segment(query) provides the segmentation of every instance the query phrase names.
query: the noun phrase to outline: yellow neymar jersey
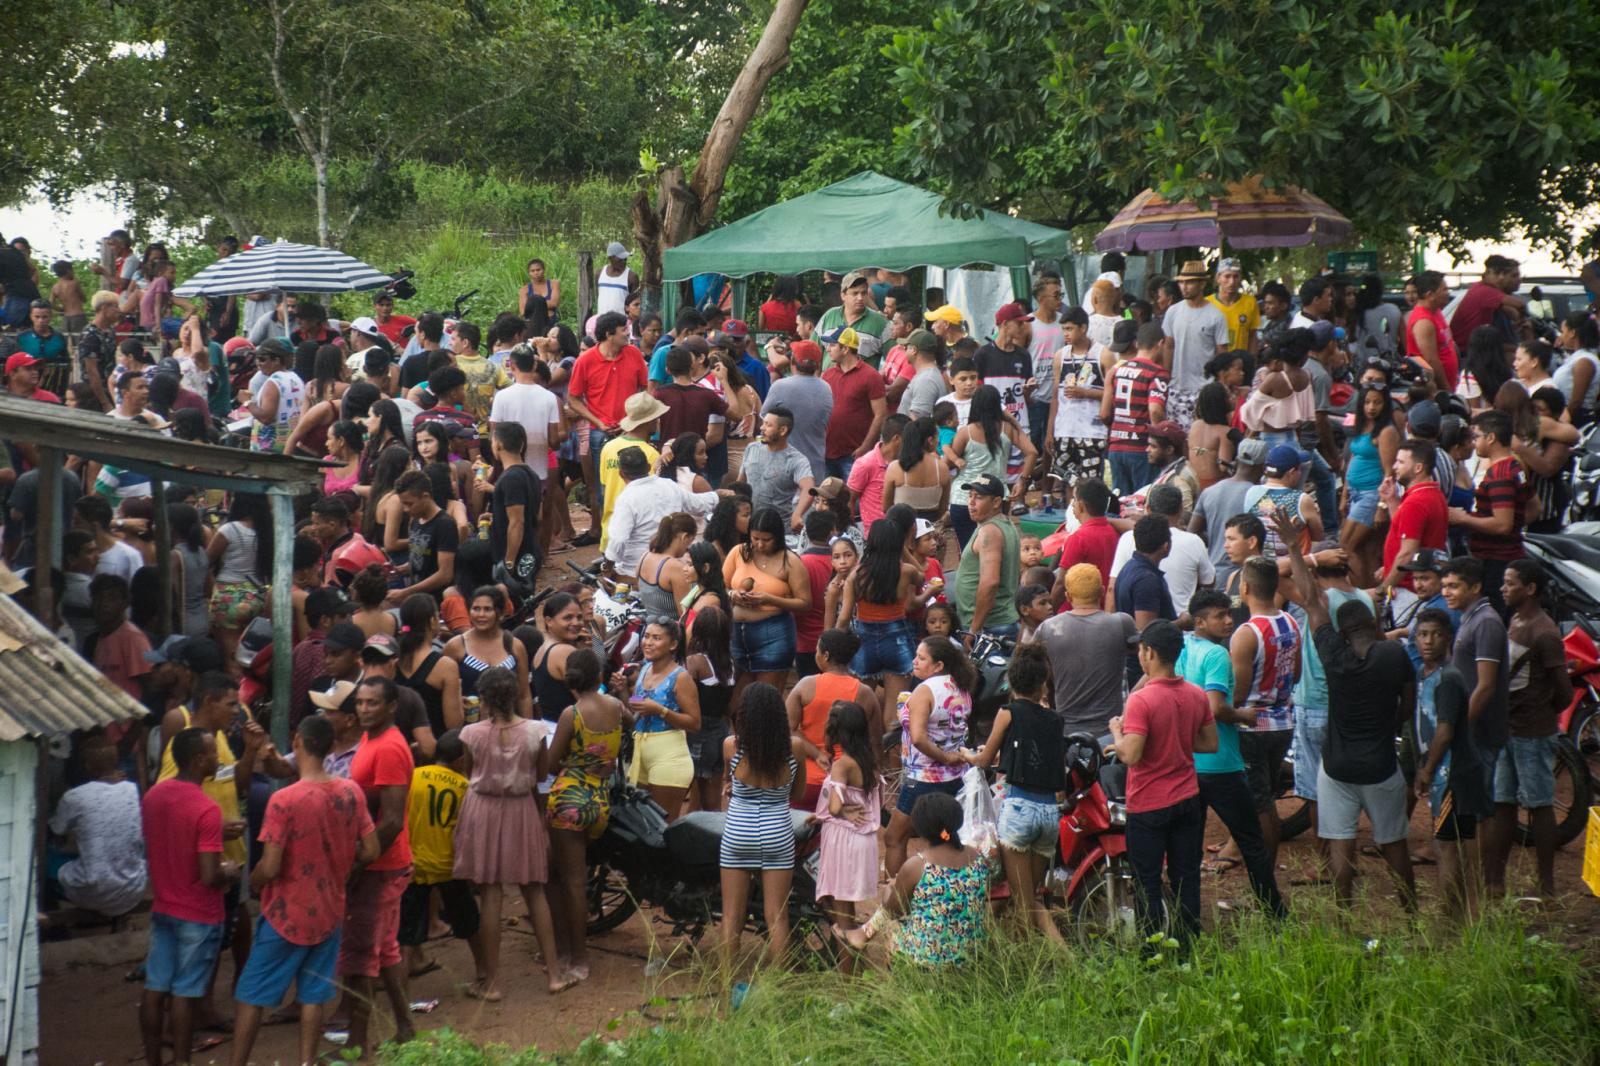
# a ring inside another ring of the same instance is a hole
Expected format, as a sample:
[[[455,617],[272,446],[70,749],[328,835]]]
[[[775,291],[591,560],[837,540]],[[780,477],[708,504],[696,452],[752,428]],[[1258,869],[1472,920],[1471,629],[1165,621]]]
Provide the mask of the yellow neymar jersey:
[[[1253,294],[1241,293],[1233,304],[1223,304],[1215,294],[1208,296],[1207,301],[1221,312],[1227,322],[1231,350],[1247,350],[1254,331],[1260,328],[1261,322],[1257,301]]]
[[[215,738],[219,764],[215,775],[204,780],[202,790],[219,805],[224,823],[241,818],[235,771],[236,758],[224,732],[218,729]],[[243,864],[246,857],[246,844],[243,835],[237,838],[223,840],[223,859]],[[177,768],[171,752],[171,738],[164,738],[163,750],[157,783],[176,777]],[[191,709],[186,706],[178,708],[182,712],[185,729],[192,723]]]
[[[423,765],[414,769],[408,797],[408,827],[413,867],[412,881],[421,884],[434,884],[453,880],[453,832],[468,783],[464,776],[443,765]]]

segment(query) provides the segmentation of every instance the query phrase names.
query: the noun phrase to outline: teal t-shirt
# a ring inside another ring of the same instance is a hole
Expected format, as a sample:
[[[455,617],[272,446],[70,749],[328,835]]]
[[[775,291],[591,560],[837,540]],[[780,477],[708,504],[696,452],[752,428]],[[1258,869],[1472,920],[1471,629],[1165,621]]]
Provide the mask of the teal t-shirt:
[[[1176,665],[1178,675],[1207,692],[1219,692],[1231,703],[1234,677],[1230,655],[1226,648],[1203,638],[1188,634]],[[1196,773],[1207,774],[1242,772],[1246,768],[1240,752],[1237,725],[1218,721],[1219,748],[1215,753],[1194,753]]]
[[[1325,671],[1314,641],[1309,638],[1310,630],[1305,610],[1297,604],[1288,604],[1286,609],[1301,628],[1302,637],[1301,646],[1302,663],[1300,677],[1294,690],[1294,700],[1297,708],[1326,712],[1329,706],[1329,696]],[[1340,606],[1354,599],[1372,610],[1371,600],[1364,593],[1333,589],[1326,590],[1330,618],[1336,619]]]

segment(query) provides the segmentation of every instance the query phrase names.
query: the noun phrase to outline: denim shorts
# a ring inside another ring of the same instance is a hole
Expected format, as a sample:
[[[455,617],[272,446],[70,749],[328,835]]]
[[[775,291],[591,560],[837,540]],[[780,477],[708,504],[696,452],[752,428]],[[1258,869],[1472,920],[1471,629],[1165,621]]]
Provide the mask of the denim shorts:
[[[152,911],[149,948],[145,964],[145,989],[188,999],[200,998],[206,993],[223,940],[223,922],[204,923],[180,919]]]
[[[1429,804],[1433,823],[1434,838],[1441,841],[1452,842],[1475,839],[1478,817],[1471,813],[1461,811],[1454,794],[1449,788],[1449,757],[1447,754],[1437,769],[1430,788]]]
[[[1050,856],[1054,855],[1059,837],[1060,815],[1056,804],[1007,794],[1001,803],[997,823],[997,833],[1002,846],[1013,851],[1030,852]]]
[[[1554,772],[1557,759],[1558,734],[1545,737],[1510,737],[1507,746],[1501,749],[1495,766],[1493,797],[1496,804],[1515,805],[1528,810],[1553,806],[1555,789]]]
[[[882,622],[867,622],[856,620],[853,624],[854,631],[860,639],[860,645],[850,664],[850,670],[856,677],[867,677],[886,674],[908,676],[912,673],[915,644],[907,621],[903,618]]]
[[[1348,518],[1370,528],[1374,526],[1379,498],[1378,488],[1361,490],[1351,488],[1348,493]]]
[[[1313,802],[1317,802],[1317,779],[1328,728],[1328,710],[1296,707],[1293,748],[1294,793],[1297,797]]]
[[[238,981],[234,996],[241,1002],[268,1009],[277,1008],[291,984],[295,985],[297,1002],[303,1004],[319,1004],[331,1001],[337,994],[335,983],[341,933],[337,928],[328,938],[315,945],[299,945],[285,940],[264,916],[258,922],[248,961]]]
[[[757,621],[733,621],[732,656],[735,667],[741,672],[787,672],[792,666],[796,648],[796,632],[794,616],[784,611]]]
[[[906,815],[910,814],[916,801],[920,796],[932,793],[940,793],[956,798],[959,794],[962,782],[960,778],[939,782],[924,782],[908,779],[903,780],[896,804],[896,809]]]

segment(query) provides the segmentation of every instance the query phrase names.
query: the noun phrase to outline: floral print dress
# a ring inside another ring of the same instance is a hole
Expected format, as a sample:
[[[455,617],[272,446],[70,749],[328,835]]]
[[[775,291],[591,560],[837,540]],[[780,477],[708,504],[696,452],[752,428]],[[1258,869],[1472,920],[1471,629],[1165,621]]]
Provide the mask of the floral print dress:
[[[563,768],[551,788],[548,801],[552,828],[574,831],[586,831],[593,838],[603,833],[609,819],[609,781],[620,752],[622,733],[621,725],[605,733],[591,730],[585,725],[580,710],[574,705],[573,735]]]
[[[981,853],[965,867],[957,868],[928,863],[914,891],[907,914],[895,929],[893,943],[895,956],[923,966],[957,965],[970,961],[975,949],[987,939],[988,896],[992,870],[988,859]]]

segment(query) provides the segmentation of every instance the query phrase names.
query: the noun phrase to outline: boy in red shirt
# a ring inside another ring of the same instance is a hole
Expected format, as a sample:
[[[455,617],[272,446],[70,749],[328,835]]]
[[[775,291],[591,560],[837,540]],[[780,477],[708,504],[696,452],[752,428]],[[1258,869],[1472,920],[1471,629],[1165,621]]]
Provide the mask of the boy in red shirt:
[[[170,748],[179,773],[149,789],[142,803],[142,818],[153,903],[149,952],[145,964],[145,987],[140,1007],[140,1022],[147,1066],[163,1066],[163,1031],[169,1006],[175,1064],[189,1063],[194,1004],[206,994],[223,939],[224,911],[223,888],[239,874],[238,864],[222,859],[222,819],[219,807],[202,789],[200,783],[216,773],[218,762],[215,738],[206,730],[191,728],[174,735]]]
[[[1193,755],[1218,751],[1219,733],[1206,696],[1198,687],[1176,675],[1176,663],[1184,647],[1183,633],[1171,622],[1158,620],[1147,625],[1140,637],[1138,659],[1145,676],[1128,697],[1123,714],[1109,721],[1115,755],[1127,765],[1127,848],[1136,873],[1141,926],[1147,934],[1161,929],[1165,918],[1161,879],[1164,861],[1179,909],[1177,929],[1181,936],[1199,932],[1200,897],[1199,884],[1205,817]]]
[[[278,1007],[292,982],[300,1006],[300,1062],[315,1062],[323,1008],[337,994],[333,980],[339,953],[341,919],[346,907],[346,885],[353,869],[379,857],[378,837],[361,788],[350,780],[332,777],[323,770],[323,760],[331,752],[335,735],[328,718],[312,714],[301,721],[292,742],[299,780],[275,793],[269,801],[260,837],[263,853],[251,872],[251,887],[260,894],[261,912],[250,956],[236,987],[233,1066],[247,1064],[265,1011]]]
[[[350,764],[350,780],[360,786],[376,827],[380,856],[354,874],[348,888],[337,970],[351,987],[348,1047],[368,1052],[367,1033],[376,982],[380,977],[396,1021],[395,1043],[402,1043],[414,1037],[404,986],[405,976],[398,940],[401,898],[410,880],[412,858],[406,826],[407,800],[414,764],[407,738],[393,723],[399,692],[393,679],[372,675],[361,681],[355,693],[356,714],[364,735]]]

